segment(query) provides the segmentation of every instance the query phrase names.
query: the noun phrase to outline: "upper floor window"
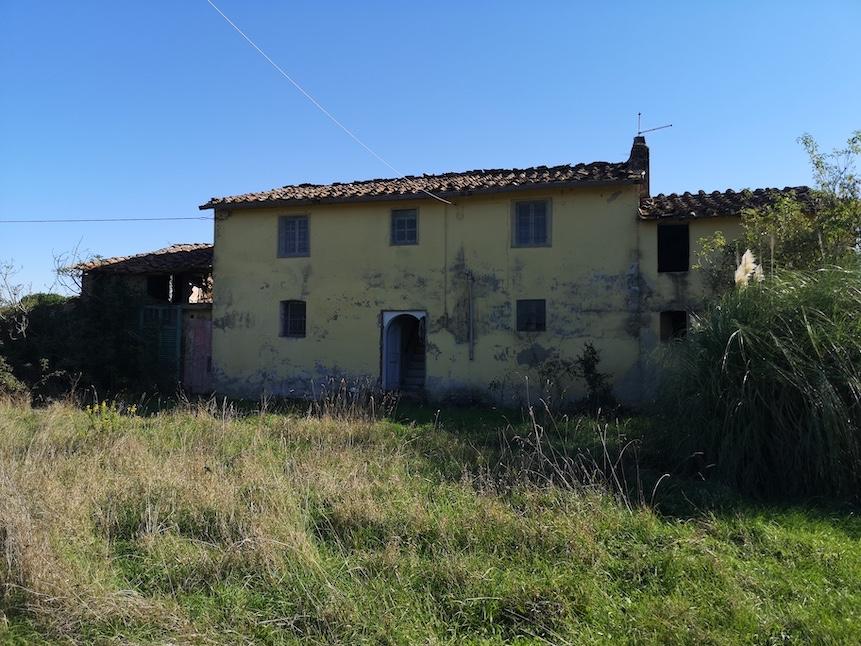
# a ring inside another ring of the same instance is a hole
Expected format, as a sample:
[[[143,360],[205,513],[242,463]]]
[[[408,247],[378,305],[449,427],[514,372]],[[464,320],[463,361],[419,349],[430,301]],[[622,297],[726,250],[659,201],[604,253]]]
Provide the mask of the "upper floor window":
[[[690,269],[689,252],[689,229],[688,224],[659,224],[658,229],[658,272],[686,272]]]
[[[394,209],[391,213],[391,236],[390,240],[392,245],[413,245],[417,244],[417,209]]]
[[[305,256],[309,256],[309,229],[308,216],[304,215],[298,216],[279,216],[278,244],[278,257]]]
[[[290,300],[287,301],[281,301],[280,316],[280,335],[284,337],[306,337],[306,301]]]
[[[167,301],[171,301],[171,277],[168,275],[148,275],[147,280],[146,288],[148,296],[156,300]]]
[[[517,331],[544,331],[546,328],[546,301],[542,299],[528,299],[524,300],[517,300],[516,305]]]
[[[513,246],[550,246],[550,200],[535,200],[533,201],[519,201],[514,203],[513,228]]]

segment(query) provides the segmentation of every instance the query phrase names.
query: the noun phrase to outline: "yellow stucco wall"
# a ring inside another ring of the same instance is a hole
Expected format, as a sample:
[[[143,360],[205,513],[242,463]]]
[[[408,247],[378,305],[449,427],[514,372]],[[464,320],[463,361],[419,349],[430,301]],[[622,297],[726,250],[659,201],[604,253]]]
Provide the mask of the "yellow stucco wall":
[[[213,366],[217,389],[235,395],[306,393],[314,382],[334,376],[381,378],[381,312],[385,310],[422,310],[427,312],[427,347],[426,388],[431,397],[472,394],[508,401],[521,396],[527,375],[534,389],[539,378],[537,366],[550,356],[573,360],[589,340],[602,352],[601,369],[613,375],[617,394],[628,401],[640,398],[643,376],[640,358],[655,336],[657,313],[670,303],[694,303],[701,288],[682,284],[685,279],[656,274],[656,223],[637,221],[638,186],[619,186],[462,197],[452,207],[432,200],[365,203],[288,208],[257,208],[217,212],[214,261]],[[511,215],[513,200],[549,198],[552,204],[551,247],[513,248],[511,244]],[[278,215],[309,215],[310,256],[302,258],[276,258]],[[279,302],[292,298],[307,302],[307,335],[304,339],[279,337]],[[418,208],[418,246],[389,245],[391,208]],[[531,298],[547,300],[547,330],[527,333],[515,331],[515,300]],[[700,236],[735,223],[713,220],[691,223],[691,244]],[[469,358],[468,326],[469,274],[475,312],[474,360]],[[570,396],[580,395],[578,384],[571,384]]]

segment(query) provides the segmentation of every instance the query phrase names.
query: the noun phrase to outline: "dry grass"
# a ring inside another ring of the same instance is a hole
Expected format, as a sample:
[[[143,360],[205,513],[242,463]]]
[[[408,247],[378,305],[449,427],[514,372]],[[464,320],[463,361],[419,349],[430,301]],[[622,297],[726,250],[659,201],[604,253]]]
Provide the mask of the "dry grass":
[[[660,518],[641,505],[626,504],[594,478],[584,487],[574,477],[584,465],[558,455],[542,458],[548,478],[537,478],[535,426],[483,458],[466,430],[452,434],[438,424],[405,425],[361,415],[238,414],[227,405],[193,406],[144,418],[109,406],[85,412],[63,404],[39,410],[8,402],[0,408],[0,641],[243,643],[371,643],[634,642],[841,641],[859,627],[861,555],[858,522],[851,518],[817,520],[797,515],[707,516],[683,522]]]

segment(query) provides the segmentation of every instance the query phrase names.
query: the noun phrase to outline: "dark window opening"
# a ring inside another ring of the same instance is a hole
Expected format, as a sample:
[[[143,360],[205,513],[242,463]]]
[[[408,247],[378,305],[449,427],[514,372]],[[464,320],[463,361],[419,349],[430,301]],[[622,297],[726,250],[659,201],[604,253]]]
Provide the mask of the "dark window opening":
[[[515,203],[514,222],[514,246],[549,246],[549,201],[525,201]]]
[[[529,299],[527,300],[518,300],[516,304],[517,313],[517,331],[544,331],[546,328],[546,301],[542,299]]]
[[[153,275],[147,277],[147,295],[152,298],[161,301],[170,301],[171,297],[170,275]]]
[[[688,313],[685,311],[665,311],[660,313],[660,338],[662,342],[683,338],[686,336],[688,325]]]
[[[283,216],[279,218],[278,245],[278,253],[279,257],[303,256],[309,256],[309,225],[307,216]]]
[[[412,245],[417,244],[417,209],[397,209],[392,211],[391,218],[391,245]]]
[[[658,225],[658,272],[682,272],[689,271],[689,228],[687,224],[675,224],[671,225]]]
[[[281,336],[288,337],[306,337],[306,302],[291,300],[281,302]]]

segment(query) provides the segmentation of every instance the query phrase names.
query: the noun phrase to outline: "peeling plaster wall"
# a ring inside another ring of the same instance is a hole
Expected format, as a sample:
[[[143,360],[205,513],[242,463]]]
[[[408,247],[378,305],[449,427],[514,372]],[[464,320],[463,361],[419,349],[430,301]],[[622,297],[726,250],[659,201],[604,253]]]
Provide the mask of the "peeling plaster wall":
[[[602,352],[601,369],[614,377],[620,397],[633,402],[641,397],[643,379],[641,335],[656,335],[657,314],[679,289],[686,294],[692,289],[656,272],[656,225],[637,221],[638,186],[619,186],[457,198],[454,207],[428,200],[216,212],[214,259],[213,367],[217,390],[228,394],[256,397],[263,391],[273,394],[306,394],[313,383],[333,376],[366,377],[376,382],[380,376],[380,319],[382,310],[425,310],[428,316],[426,389],[431,398],[477,396],[509,401],[522,395],[527,375],[533,388],[538,378],[536,364],[551,355],[573,360],[589,340]],[[511,248],[511,213],[514,200],[549,198],[552,202],[551,247]],[[300,214],[309,215],[310,256],[306,258],[276,258],[277,217]],[[418,207],[418,246],[389,245],[390,209]],[[307,338],[279,337],[279,300],[307,300]],[[547,331],[526,333],[515,331],[516,299],[547,300]],[[475,311],[474,361],[469,359],[469,284],[471,279]],[[699,234],[692,224],[692,241]]]

